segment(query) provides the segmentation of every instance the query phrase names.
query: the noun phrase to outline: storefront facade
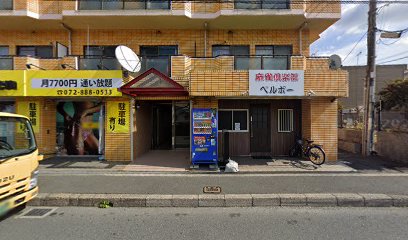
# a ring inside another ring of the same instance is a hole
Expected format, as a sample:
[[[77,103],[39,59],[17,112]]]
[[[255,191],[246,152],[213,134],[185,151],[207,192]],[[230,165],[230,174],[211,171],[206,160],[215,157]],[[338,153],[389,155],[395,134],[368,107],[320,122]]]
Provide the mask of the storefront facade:
[[[2,111],[12,112],[28,116],[32,123],[39,147],[40,152],[46,157],[57,156],[69,156],[75,157],[92,156],[101,158],[110,157],[114,159],[130,158],[130,147],[126,151],[121,150],[123,156],[117,156],[117,147],[110,142],[127,142],[130,135],[130,99],[121,97],[123,95],[117,89],[123,84],[122,71],[58,71],[17,70],[13,71],[0,71],[1,81],[14,82],[13,89],[0,89],[1,95],[0,104]]]
[[[284,156],[297,137],[310,138],[324,147],[329,160],[337,160],[337,99],[348,95],[347,72],[330,68],[329,58],[310,57],[309,47],[323,31],[340,18],[340,3],[290,3],[283,5],[268,4],[261,6],[254,3],[217,3],[175,2],[166,5],[132,6],[123,1],[105,8],[104,1],[98,0],[93,4],[80,4],[84,1],[35,1],[36,9],[24,4],[14,4],[12,13],[0,15],[1,21],[16,23],[0,27],[0,81],[16,82],[17,86],[6,89],[0,84],[0,109],[32,115],[32,120],[37,122],[37,137],[41,152],[48,155],[96,155],[109,161],[138,161],[151,151],[182,151],[188,164],[194,156],[193,148],[203,151],[206,147],[192,146],[206,141],[212,149],[215,137],[218,157],[223,153],[221,130],[230,131],[229,151],[231,156]],[[136,73],[124,71],[115,58],[114,51],[117,45],[127,45],[141,58],[141,70]],[[201,122],[194,125],[192,116],[197,109],[209,109],[217,123]],[[209,138],[193,137],[194,133],[206,132],[197,129],[209,128],[208,123],[213,128]],[[81,85],[81,79],[96,79],[96,85],[89,85]],[[107,86],[97,84],[101,80],[113,79]],[[23,15],[31,10],[34,14]],[[51,82],[44,80],[64,80]]]

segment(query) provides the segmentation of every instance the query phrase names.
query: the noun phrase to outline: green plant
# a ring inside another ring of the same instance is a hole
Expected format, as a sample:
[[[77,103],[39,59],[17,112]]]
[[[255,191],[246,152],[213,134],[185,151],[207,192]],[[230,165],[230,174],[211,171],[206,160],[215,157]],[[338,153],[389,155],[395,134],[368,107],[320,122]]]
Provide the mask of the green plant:
[[[408,111],[408,81],[406,80],[397,80],[392,83],[388,84],[384,89],[379,92],[379,94],[381,101],[381,105],[382,109],[387,110],[393,110]]]
[[[111,203],[111,202],[107,200],[104,200],[100,202],[98,206],[100,208],[106,208],[113,207],[113,203]]]

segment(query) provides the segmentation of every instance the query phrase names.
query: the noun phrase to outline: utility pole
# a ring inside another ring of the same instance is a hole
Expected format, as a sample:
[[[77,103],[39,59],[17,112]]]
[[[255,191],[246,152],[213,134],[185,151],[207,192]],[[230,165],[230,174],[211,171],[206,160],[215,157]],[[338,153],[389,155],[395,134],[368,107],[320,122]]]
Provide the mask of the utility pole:
[[[374,148],[374,128],[375,106],[375,91],[376,73],[375,52],[376,48],[375,44],[376,36],[376,22],[377,0],[370,0],[369,6],[368,17],[367,47],[367,69],[365,83],[364,106],[364,121],[362,137],[362,151],[364,158],[370,155]]]

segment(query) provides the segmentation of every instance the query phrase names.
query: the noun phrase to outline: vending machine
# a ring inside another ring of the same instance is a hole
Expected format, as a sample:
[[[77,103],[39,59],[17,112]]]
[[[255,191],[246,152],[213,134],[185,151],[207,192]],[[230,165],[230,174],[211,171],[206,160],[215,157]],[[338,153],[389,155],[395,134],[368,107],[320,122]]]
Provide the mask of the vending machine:
[[[218,149],[217,138],[218,134],[217,129],[217,110],[208,108],[204,109],[194,109],[193,107],[192,112],[192,165],[203,164],[217,164],[218,160]]]

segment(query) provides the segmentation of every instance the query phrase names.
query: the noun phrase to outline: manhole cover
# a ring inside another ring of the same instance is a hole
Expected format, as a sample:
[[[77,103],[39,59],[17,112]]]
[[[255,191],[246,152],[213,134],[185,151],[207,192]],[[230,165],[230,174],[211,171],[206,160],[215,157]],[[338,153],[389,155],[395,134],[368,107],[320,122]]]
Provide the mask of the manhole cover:
[[[203,193],[221,193],[221,187],[219,186],[205,186],[203,189]]]
[[[58,208],[32,208],[30,209],[21,215],[17,217],[19,218],[43,218],[49,215],[57,209]]]

